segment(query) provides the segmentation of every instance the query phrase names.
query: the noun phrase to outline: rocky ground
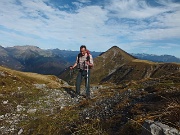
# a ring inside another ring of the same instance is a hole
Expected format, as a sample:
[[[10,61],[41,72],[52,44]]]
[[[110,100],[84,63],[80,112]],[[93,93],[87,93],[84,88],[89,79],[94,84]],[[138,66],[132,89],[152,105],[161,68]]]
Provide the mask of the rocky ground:
[[[76,98],[71,98],[71,94],[70,96],[67,92],[62,89],[53,89],[41,88],[40,91],[42,91],[42,95],[38,97],[31,101],[28,101],[28,100],[19,104],[13,103],[11,102],[13,101],[6,100],[2,100],[1,103],[2,106],[10,109],[5,113],[0,115],[0,134],[14,134],[18,133],[19,134],[23,133],[23,129],[20,128],[22,127],[18,127],[18,124],[24,121],[32,121],[30,120],[35,119],[41,115],[52,115],[59,112],[62,109],[67,106],[70,106],[78,103],[78,99]],[[11,93],[11,96],[17,95],[19,96],[23,95],[23,92],[19,89],[17,92],[13,93]],[[36,84],[37,87],[41,87],[44,85]],[[0,95],[2,98],[3,96],[3,94]]]
[[[110,134],[133,135],[137,135],[141,133],[143,122],[148,119],[162,122],[178,129],[180,129],[180,125],[179,121],[180,117],[180,81],[178,73],[166,77],[155,79],[149,79],[129,82],[121,85],[99,85],[91,87],[91,99],[89,100],[85,99],[84,96],[80,96],[76,97],[74,91],[74,87],[66,86],[59,88],[50,88],[45,84],[34,83],[33,85],[24,85],[19,82],[17,82],[18,78],[14,76],[12,77],[16,85],[9,90],[7,82],[5,85],[5,79],[1,82],[0,105],[1,109],[0,116],[0,134],[4,135],[25,134],[34,134],[32,135],[41,134],[55,134],[53,135],[62,134],[106,134]],[[7,77],[5,73],[1,72],[1,77]],[[84,88],[82,88],[82,95],[84,95]]]
[[[28,123],[36,119],[37,119],[43,115],[50,116],[58,113],[62,110],[67,107],[73,106],[80,103],[82,100],[86,100],[84,94],[85,96],[85,91],[82,92],[82,95],[78,96],[75,95],[74,87],[70,87],[68,86],[57,89],[53,89],[47,88],[48,87],[44,84],[33,84],[35,87],[35,92],[27,89],[22,89],[22,87],[21,86],[16,88],[17,90],[13,92],[7,93],[9,94],[8,96],[6,92],[1,92],[0,97],[1,101],[0,106],[1,104],[0,123],[0,134],[4,135],[15,134],[25,134],[23,128],[21,128],[20,123]],[[98,88],[91,88],[91,95],[93,98],[93,91]],[[6,75],[1,72],[1,75],[5,76]],[[12,100],[11,97],[16,98],[15,100]],[[24,100],[18,101],[18,99],[22,99]],[[30,96],[28,98],[28,95],[32,95]],[[5,90],[5,85],[4,88]]]

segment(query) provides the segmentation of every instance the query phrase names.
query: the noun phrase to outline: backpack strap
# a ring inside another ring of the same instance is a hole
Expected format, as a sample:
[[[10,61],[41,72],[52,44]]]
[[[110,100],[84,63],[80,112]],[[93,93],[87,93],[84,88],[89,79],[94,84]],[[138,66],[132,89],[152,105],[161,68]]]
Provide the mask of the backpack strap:
[[[89,61],[90,61],[90,51],[88,50],[86,50],[87,55],[86,60]],[[79,53],[78,56],[78,61],[77,61],[79,64],[79,58],[82,57],[82,53]]]
[[[86,60],[90,62],[90,56],[88,55],[86,59],[88,59]]]
[[[87,56],[86,60],[87,58],[87,61],[91,62],[90,61],[90,51],[88,50],[86,50]]]
[[[78,61],[77,61],[79,64],[79,59],[82,55],[80,52],[78,55]]]

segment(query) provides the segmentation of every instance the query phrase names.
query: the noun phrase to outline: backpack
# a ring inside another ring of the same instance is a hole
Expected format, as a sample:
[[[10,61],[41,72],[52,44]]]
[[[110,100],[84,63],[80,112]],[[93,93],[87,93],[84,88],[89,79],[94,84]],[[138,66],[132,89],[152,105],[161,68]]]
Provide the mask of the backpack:
[[[86,50],[87,55],[86,60],[87,61],[91,62],[90,61],[90,51],[88,50]],[[82,55],[82,53],[79,53],[78,56],[78,62],[79,64],[79,59]],[[90,68],[91,68],[91,67],[90,66]]]

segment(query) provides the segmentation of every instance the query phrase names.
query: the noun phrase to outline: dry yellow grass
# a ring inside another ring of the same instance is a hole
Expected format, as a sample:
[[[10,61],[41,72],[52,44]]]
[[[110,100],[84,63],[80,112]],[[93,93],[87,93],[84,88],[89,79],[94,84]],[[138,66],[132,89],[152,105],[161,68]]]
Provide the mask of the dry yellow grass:
[[[35,73],[27,72],[23,72],[14,70],[0,66],[0,71],[2,71],[7,72],[7,73],[12,75],[15,76],[22,78],[23,81],[24,79],[27,80],[33,84],[38,83],[46,84],[48,87],[53,88],[58,88],[64,86],[62,85],[66,83],[64,81],[60,79],[55,76],[51,75],[43,75]]]
[[[152,62],[152,61],[148,61],[148,60],[140,60],[140,59],[134,59],[134,60],[132,60],[132,62],[146,63],[146,64],[157,64],[158,63]],[[159,63],[158,64],[159,64]]]

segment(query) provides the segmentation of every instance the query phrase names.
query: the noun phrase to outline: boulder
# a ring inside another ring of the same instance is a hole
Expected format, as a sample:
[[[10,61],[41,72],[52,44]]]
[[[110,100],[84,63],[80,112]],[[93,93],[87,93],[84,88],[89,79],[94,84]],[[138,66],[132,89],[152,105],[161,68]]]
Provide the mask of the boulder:
[[[180,135],[180,133],[177,129],[170,127],[167,125],[163,124],[159,122],[155,122],[151,120],[146,120],[143,125],[143,129],[141,135]]]

